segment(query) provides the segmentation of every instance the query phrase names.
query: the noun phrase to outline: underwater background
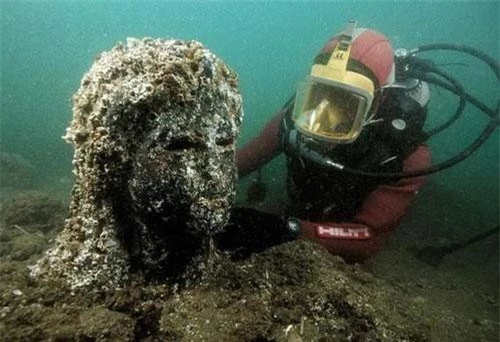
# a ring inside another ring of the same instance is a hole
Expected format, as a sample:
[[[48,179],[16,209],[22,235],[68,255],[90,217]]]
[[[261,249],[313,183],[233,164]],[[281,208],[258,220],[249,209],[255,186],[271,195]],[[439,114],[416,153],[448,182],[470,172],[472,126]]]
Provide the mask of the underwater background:
[[[206,309],[216,302],[228,303],[216,309],[218,319],[209,321],[214,329],[229,322],[243,322],[253,340],[263,340],[261,332],[271,327],[280,333],[290,321],[269,318],[269,312],[285,313],[294,319],[309,312],[303,308],[329,296],[334,304],[333,330],[351,323],[355,329],[365,331],[365,325],[359,325],[360,311],[353,311],[344,318],[343,308],[351,308],[353,294],[363,308],[377,308],[369,316],[412,335],[415,341],[429,333],[430,341],[499,341],[499,238],[495,234],[446,255],[439,265],[432,265],[418,256],[425,248],[463,242],[499,225],[499,134],[497,129],[477,151],[464,161],[429,177],[408,214],[380,254],[361,265],[347,265],[300,241],[278,246],[244,262],[255,270],[244,277],[239,277],[240,262],[224,268],[213,284],[216,291],[207,293],[203,287],[191,302],[191,291],[182,294],[182,300],[169,294],[170,289],[139,285],[141,296],[131,287],[129,297],[116,291],[118,307],[64,291],[57,287],[37,285],[28,280],[26,266],[35,262],[63,227],[71,194],[73,148],[61,139],[72,118],[71,99],[96,57],[129,37],[198,40],[228,64],[239,76],[245,115],[238,145],[242,146],[258,133],[278,109],[286,102],[309,71],[314,57],[331,36],[343,30],[348,20],[355,19],[360,27],[368,27],[384,33],[396,48],[411,49],[425,44],[442,43],[464,44],[483,51],[498,62],[500,55],[500,1],[116,1],[0,1],[0,336],[0,340],[20,340],[39,339],[42,332],[48,340],[89,340],[104,333],[133,336],[133,341],[150,332],[171,334],[193,326],[190,322],[201,322],[200,333],[212,333],[205,325]],[[485,64],[467,55],[454,52],[440,51],[419,54],[459,80],[466,90],[492,108],[496,107],[500,92],[498,80]],[[488,117],[468,103],[463,114],[449,129],[428,140],[434,163],[440,163],[459,154],[479,136],[488,123]],[[248,203],[247,190],[258,175],[252,173],[238,183],[236,202],[237,206],[252,206],[264,211],[277,211],[284,200],[286,173],[284,157],[280,156],[261,169],[268,191],[264,202]],[[455,112],[459,99],[444,90],[431,85],[431,98],[426,126],[427,131],[447,121]],[[235,284],[250,284],[240,298],[257,298],[236,315],[232,309],[236,291],[228,290]],[[158,324],[158,312],[171,312],[169,302],[174,299],[178,315]],[[267,304],[269,289],[276,285],[274,299],[271,310]],[[318,319],[306,321],[306,332],[317,326]],[[330,320],[332,311],[319,309]],[[284,302],[281,293],[296,299]],[[350,329],[339,328],[341,332],[352,333]],[[432,324],[424,328],[424,319]],[[154,310],[147,304],[155,302]]]
[[[61,139],[71,119],[71,96],[78,89],[80,80],[97,55],[129,37],[158,37],[200,41],[231,67],[239,76],[245,115],[240,141],[240,146],[256,135],[270,117],[293,93],[298,83],[308,74],[313,58],[330,36],[342,30],[349,19],[356,19],[359,26],[376,29],[391,39],[395,48],[411,48],[430,43],[453,43],[470,45],[485,52],[499,60],[499,23],[500,1],[401,1],[372,1],[366,2],[338,1],[206,1],[200,2],[182,1],[0,1],[1,75],[0,140],[2,152],[18,155],[33,167],[37,186],[65,193],[68,198],[72,182],[71,173],[72,148]],[[409,218],[403,225],[422,234],[452,235],[461,240],[496,226],[499,216],[499,138],[497,129],[484,145],[464,162],[430,177]],[[453,63],[442,68],[458,77],[467,90],[492,107],[496,106],[499,91],[497,79],[484,64],[461,54],[446,52],[422,54],[440,64]],[[436,163],[460,152],[478,136],[487,123],[487,116],[468,104],[464,114],[450,129],[428,141]],[[427,127],[434,127],[454,113],[458,99],[433,86]],[[270,189],[270,201],[279,201],[284,186],[285,170],[282,157],[264,168],[264,175]],[[237,200],[244,203],[243,184]]]

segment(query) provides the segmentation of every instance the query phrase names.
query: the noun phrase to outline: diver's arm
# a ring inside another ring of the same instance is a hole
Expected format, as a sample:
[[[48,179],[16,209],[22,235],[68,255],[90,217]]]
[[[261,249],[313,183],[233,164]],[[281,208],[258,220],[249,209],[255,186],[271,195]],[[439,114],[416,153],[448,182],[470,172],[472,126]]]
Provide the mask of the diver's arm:
[[[256,170],[271,160],[283,151],[280,139],[280,127],[286,110],[280,110],[266,125],[256,138],[254,138],[242,148],[237,150],[236,155],[236,161],[239,177],[242,177]]]
[[[351,261],[361,261],[375,254],[380,250],[388,236],[394,229],[408,210],[412,200],[418,191],[425,183],[425,177],[401,179],[394,184],[378,186],[366,199],[360,211],[351,222],[327,222],[317,223],[301,221],[300,225],[301,231],[300,236],[314,241],[325,247],[333,254],[340,255]],[[403,171],[413,171],[425,168],[430,165],[430,152],[426,146],[421,146],[406,159],[404,163]]]

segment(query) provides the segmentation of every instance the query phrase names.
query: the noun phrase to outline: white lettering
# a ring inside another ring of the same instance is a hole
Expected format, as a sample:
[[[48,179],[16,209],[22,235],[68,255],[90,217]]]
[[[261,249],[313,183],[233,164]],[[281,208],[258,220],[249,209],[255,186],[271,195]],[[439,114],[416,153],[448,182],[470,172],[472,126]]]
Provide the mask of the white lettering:
[[[370,233],[367,227],[355,228],[330,227],[325,227],[318,224],[317,229],[317,235],[321,237],[328,238],[335,238],[358,239],[365,239],[370,238]]]

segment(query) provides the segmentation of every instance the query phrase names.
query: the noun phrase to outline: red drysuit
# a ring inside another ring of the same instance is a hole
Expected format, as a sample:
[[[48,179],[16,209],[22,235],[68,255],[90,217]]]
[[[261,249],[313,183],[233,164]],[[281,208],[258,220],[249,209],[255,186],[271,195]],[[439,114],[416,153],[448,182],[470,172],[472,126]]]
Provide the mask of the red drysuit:
[[[367,258],[378,252],[391,231],[393,231],[408,210],[412,200],[425,181],[425,177],[403,178],[395,183],[378,186],[367,196],[358,212],[350,222],[337,222],[333,216],[330,222],[316,222],[300,221],[301,231],[301,237],[312,240],[327,248],[331,253],[342,256],[350,260],[359,261]],[[259,135],[242,148],[237,151],[237,166],[241,177],[255,170],[275,157],[282,152],[280,137],[280,126],[286,111],[281,111],[266,125]],[[403,161],[403,172],[408,172],[423,169],[430,165],[430,153],[426,145],[421,145]]]

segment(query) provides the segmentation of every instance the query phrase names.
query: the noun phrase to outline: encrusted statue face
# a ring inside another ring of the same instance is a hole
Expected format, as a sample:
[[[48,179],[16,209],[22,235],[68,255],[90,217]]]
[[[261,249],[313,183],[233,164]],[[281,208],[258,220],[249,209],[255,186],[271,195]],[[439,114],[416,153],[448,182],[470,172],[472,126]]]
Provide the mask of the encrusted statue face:
[[[47,274],[48,278],[64,276],[72,286],[100,285],[112,287],[127,278],[129,271],[134,270],[152,277],[181,273],[187,265],[197,263],[210,244],[212,235],[223,229],[228,220],[235,189],[236,173],[234,162],[235,142],[242,119],[241,101],[236,76],[222,61],[196,41],[146,39],[131,39],[100,55],[82,80],[80,90],[74,95],[73,119],[65,137],[76,148],[73,163],[76,182],[72,194],[71,213],[64,230],[58,238],[58,243],[32,274]]]
[[[228,112],[227,105],[207,102],[215,99],[204,98],[201,103],[207,105],[183,108],[179,108],[175,113],[159,114],[154,118],[153,128],[146,136],[137,152],[130,184],[130,190],[139,215],[158,222],[160,220],[164,225],[162,229],[171,230],[181,229],[189,235],[210,235],[222,229],[227,221],[234,194],[236,179],[236,171],[234,163],[235,144],[237,129],[234,115]]]

